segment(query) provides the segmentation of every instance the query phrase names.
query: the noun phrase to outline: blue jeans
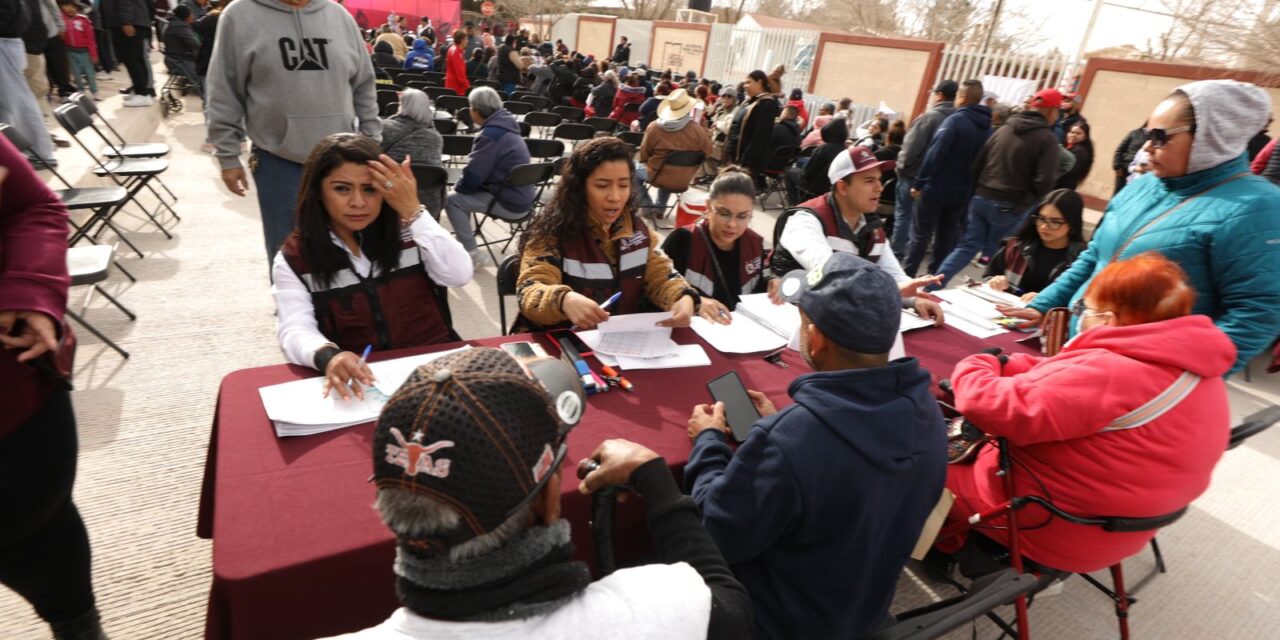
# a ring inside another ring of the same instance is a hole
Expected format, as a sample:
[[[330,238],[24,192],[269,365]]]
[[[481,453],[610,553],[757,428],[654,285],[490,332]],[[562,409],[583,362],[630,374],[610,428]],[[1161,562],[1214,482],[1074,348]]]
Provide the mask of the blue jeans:
[[[895,183],[895,202],[893,233],[889,247],[900,260],[905,259],[914,216],[914,212],[916,204],[910,193],[912,185],[910,180],[899,177]]]
[[[505,98],[509,97],[516,89],[516,83],[512,82],[504,82],[500,84],[502,95]]]
[[[960,222],[965,210],[964,202],[952,204],[944,204],[924,194],[915,205],[914,220],[911,222],[907,252],[903,265],[905,273],[910,277],[915,278],[932,239],[934,248],[928,270],[929,274],[937,273],[943,259],[948,257],[955,244]],[[895,226],[895,239],[899,232]]]
[[[640,194],[639,200],[642,206],[654,206],[654,202],[650,196],[645,184],[649,178],[645,164],[637,164],[635,171],[635,183],[634,187]],[[668,191],[658,186],[658,199],[655,205],[665,210],[672,194]]]
[[[259,205],[269,266],[275,255],[294,228],[296,215],[296,200],[304,165],[276,156],[256,146],[252,150],[250,165]]]
[[[47,161],[55,161],[52,141],[36,98],[26,80],[27,58],[23,41],[18,38],[0,38],[0,97],[0,121],[15,125],[31,145],[31,151]]]
[[[66,51],[72,78],[78,90],[83,91],[87,89],[93,93],[97,93],[96,71],[87,49],[77,49],[68,47]]]
[[[969,205],[968,226],[962,241],[947,257],[938,270],[944,277],[941,286],[945,287],[950,279],[960,272],[980,250],[994,253],[996,247],[1001,240],[1015,233],[1023,218],[1022,211],[1017,208],[1016,203],[993,200],[979,195],[973,195]]]

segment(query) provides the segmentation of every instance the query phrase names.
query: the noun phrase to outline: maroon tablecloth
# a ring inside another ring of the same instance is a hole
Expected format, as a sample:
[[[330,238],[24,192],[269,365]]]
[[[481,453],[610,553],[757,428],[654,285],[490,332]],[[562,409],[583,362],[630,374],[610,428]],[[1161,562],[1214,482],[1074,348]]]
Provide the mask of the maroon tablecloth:
[[[315,375],[315,371],[288,364],[237,371],[224,378],[219,393],[199,509],[198,535],[213,539],[213,577],[206,623],[206,638],[311,638],[357,630],[381,622],[398,606],[394,591],[394,539],[373,510],[374,486],[367,482],[372,470],[372,423],[318,435],[277,439],[256,390],[261,387]],[[617,391],[591,396],[585,420],[569,436],[568,468],[589,455],[602,440],[621,437],[640,442],[664,456],[678,476],[691,449],[685,426],[693,405],[710,401],[704,383],[729,370],[736,370],[748,387],[765,392],[780,408],[790,403],[785,390],[793,378],[809,370],[797,353],[786,351],[787,369],[763,361],[760,355],[724,355],[703,343],[712,366],[683,369],[626,372],[636,393]],[[912,332],[906,336],[907,351],[938,377],[946,377],[957,360],[988,345],[1011,347],[1019,335],[1006,334],[985,343],[946,327]],[[620,563],[641,560],[651,547],[637,500],[617,509],[616,548]],[[567,475],[563,493],[564,515],[571,521],[580,559],[589,560],[593,552],[588,527],[590,499],[576,493],[577,479]],[[457,346],[440,344],[434,348],[387,352],[371,359],[386,359]],[[470,342],[478,347],[530,339],[526,336],[508,336]],[[676,330],[677,343],[701,342],[691,330]]]

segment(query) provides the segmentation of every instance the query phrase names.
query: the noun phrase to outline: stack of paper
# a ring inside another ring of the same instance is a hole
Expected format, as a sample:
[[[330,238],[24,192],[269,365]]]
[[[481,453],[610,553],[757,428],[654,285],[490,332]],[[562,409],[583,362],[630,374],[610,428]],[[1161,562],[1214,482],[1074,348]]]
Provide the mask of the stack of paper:
[[[278,437],[305,435],[321,433],[375,420],[390,397],[399,389],[418,366],[455,352],[471,348],[465,346],[457,349],[383,361],[368,364],[375,377],[375,386],[364,389],[364,398],[344,400],[335,392],[331,391],[328,397],[322,397],[324,377],[316,377],[260,388],[259,392],[268,416],[272,421]]]
[[[1005,316],[996,309],[996,304],[990,300],[990,296],[980,296],[969,287],[963,287],[934,292],[936,296],[944,301],[943,308],[947,324],[976,337],[984,339],[1007,332],[1007,331],[994,321]],[[991,295],[1000,293],[988,290]]]
[[[723,353],[751,353],[775,350],[787,345],[800,326],[799,310],[792,304],[774,305],[765,293],[742,296],[736,308],[730,325],[723,325],[695,317],[690,327],[716,349]]]
[[[648,313],[614,316],[598,326],[598,330],[578,332],[577,336],[592,348],[596,358],[604,365],[620,367],[625,370],[678,368],[710,365],[710,360],[700,345],[680,345],[671,340],[671,328],[655,326],[658,322],[671,318],[671,313]]]
[[[913,313],[903,310],[901,316],[899,332],[900,334],[905,332],[934,326],[934,321],[923,318]]]

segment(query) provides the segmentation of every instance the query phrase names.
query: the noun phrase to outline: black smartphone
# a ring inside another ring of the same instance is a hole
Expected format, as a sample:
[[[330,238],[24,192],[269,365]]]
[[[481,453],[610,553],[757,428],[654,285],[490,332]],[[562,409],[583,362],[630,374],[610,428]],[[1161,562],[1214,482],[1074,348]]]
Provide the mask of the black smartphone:
[[[713,399],[718,402],[724,402],[726,421],[732,432],[735,440],[739,442],[745,440],[751,427],[760,417],[743,384],[736,372],[731,371],[707,383],[707,387]]]
[[[561,338],[567,338],[578,352],[583,356],[592,355],[593,349],[586,344],[574,331],[567,329],[549,330],[548,334],[553,344],[557,344]]]

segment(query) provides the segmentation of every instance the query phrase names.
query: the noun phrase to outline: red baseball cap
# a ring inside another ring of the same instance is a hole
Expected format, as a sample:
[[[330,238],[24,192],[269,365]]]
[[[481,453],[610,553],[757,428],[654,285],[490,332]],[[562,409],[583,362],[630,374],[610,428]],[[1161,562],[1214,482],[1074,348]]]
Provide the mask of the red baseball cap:
[[[1031,107],[1056,108],[1060,108],[1063,101],[1063,94],[1056,89],[1045,89],[1035,94],[1031,102]]]

